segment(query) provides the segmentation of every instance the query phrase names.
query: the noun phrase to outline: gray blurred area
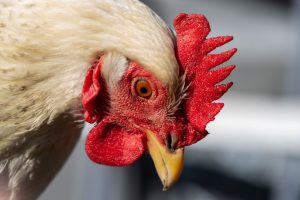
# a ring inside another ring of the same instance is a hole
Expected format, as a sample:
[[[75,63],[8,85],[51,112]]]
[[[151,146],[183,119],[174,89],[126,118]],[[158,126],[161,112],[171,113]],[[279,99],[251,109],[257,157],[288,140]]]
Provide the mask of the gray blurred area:
[[[236,40],[216,51],[223,51],[236,46],[239,50],[235,57],[227,64],[236,64],[237,68],[230,78],[235,84],[231,91],[222,98],[226,106],[214,121],[208,127],[210,134],[202,141],[186,149],[186,164],[180,182],[169,191],[163,192],[158,178],[155,173],[152,161],[146,156],[131,167],[123,168],[114,168],[93,164],[86,156],[84,150],[84,143],[85,137],[90,127],[86,127],[79,144],[63,169],[40,198],[40,200],[128,200],[137,200],[141,199],[150,200],[249,200],[300,200],[300,63],[300,1],[226,0],[145,0],[144,2],[151,7],[171,26],[175,16],[181,12],[204,14],[210,22],[212,30],[210,36],[233,35]]]
[[[284,89],[284,84],[287,71],[287,63],[291,53],[291,47],[294,43],[296,31],[292,25],[291,15],[291,7],[285,5],[288,1],[281,3],[273,1],[220,0],[212,0],[208,1],[190,0],[186,1],[174,0],[164,0],[160,1],[146,0],[145,3],[153,6],[160,16],[171,25],[175,16],[181,12],[204,14],[210,22],[212,30],[210,36],[227,35],[232,35],[236,38],[232,43],[224,48],[235,47],[239,48],[239,52],[231,62],[236,63],[238,68],[233,75],[233,79],[237,84],[233,90],[244,93],[256,93],[276,95],[281,95]]]

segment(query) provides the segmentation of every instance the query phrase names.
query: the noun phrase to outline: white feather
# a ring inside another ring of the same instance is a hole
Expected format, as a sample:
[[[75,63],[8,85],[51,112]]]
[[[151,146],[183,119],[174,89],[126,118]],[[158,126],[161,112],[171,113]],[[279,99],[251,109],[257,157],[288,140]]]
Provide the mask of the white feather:
[[[122,55],[120,53],[114,52],[110,52],[105,55],[104,54],[104,58],[101,70],[102,75],[106,82],[110,90],[111,89],[116,88],[117,84],[121,79],[128,66],[128,62],[126,58]]]
[[[30,141],[34,136],[34,141],[41,141],[48,137],[53,138],[52,143],[54,144],[60,141],[60,134],[53,131],[59,128],[53,124],[58,122],[58,116],[71,111],[77,113],[81,110],[80,101],[81,91],[86,71],[99,55],[107,54],[108,61],[104,63],[106,69],[101,73],[114,84],[123,72],[128,59],[139,63],[153,74],[171,90],[176,87],[179,69],[174,52],[173,36],[163,21],[147,7],[137,0],[2,0],[0,4],[0,138],[0,172],[8,170],[11,179],[9,184],[11,190],[15,191],[23,180],[27,180],[30,173],[34,171],[37,161],[37,150],[29,147],[31,143]],[[42,126],[47,128],[43,131],[39,131]],[[115,67],[107,68],[110,64]],[[117,75],[111,76],[112,72]],[[24,166],[20,165],[21,160]]]
[[[112,51],[118,52],[130,59],[140,63],[154,74],[171,89],[178,78],[178,67],[174,53],[174,48],[171,35],[166,25],[148,8],[137,0],[88,0],[84,1],[72,0],[56,0],[40,1],[36,0],[10,1],[6,0],[1,4],[0,25],[0,104],[1,111],[0,118],[0,126],[5,128],[0,131],[0,151],[26,130],[27,132],[38,127],[45,121],[49,123],[59,114],[69,109],[75,105],[79,105],[79,101],[84,75],[90,65],[99,54]]]

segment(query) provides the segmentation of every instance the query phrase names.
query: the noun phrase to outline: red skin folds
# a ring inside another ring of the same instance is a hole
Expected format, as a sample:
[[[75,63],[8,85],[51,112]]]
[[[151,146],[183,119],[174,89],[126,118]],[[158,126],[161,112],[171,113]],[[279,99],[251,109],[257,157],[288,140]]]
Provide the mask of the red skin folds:
[[[86,75],[82,91],[82,103],[84,110],[84,117],[86,122],[93,123],[99,121],[104,117],[105,108],[107,104],[106,88],[104,86],[104,82],[100,75],[101,73],[101,67],[102,59],[100,59],[91,66]]]
[[[84,113],[84,117],[87,122],[92,123],[96,121],[97,119],[97,115],[95,115],[94,110],[95,99],[100,92],[101,86],[100,88],[100,84],[98,80],[96,81],[93,79],[100,77],[100,67],[96,67],[97,70],[94,70],[95,66],[93,66],[87,72],[83,87],[82,96],[82,103],[84,107],[85,111]],[[100,62],[96,64],[100,66]]]
[[[206,124],[215,119],[215,117],[223,107],[223,103],[215,103],[232,85],[232,83],[222,84],[218,84],[228,77],[235,67],[234,65],[216,69],[212,69],[227,61],[234,55],[237,50],[233,49],[219,54],[208,54],[213,50],[231,41],[234,38],[230,36],[224,36],[207,39],[210,29],[209,23],[204,16],[195,14],[191,15],[183,14],[179,14],[174,21],[174,25],[177,35],[177,48],[175,53],[181,67],[180,74],[186,73],[186,83],[189,87],[187,92],[188,96],[181,103],[180,108],[171,118],[168,114],[168,87],[164,85],[151,73],[135,62],[130,61],[128,68],[116,87],[108,90],[104,80],[101,78],[101,69],[102,57],[87,72],[82,92],[82,102],[85,120],[90,123],[98,123],[90,132],[86,141],[86,151],[90,159],[97,163],[115,166],[125,166],[130,164],[137,160],[145,151],[147,139],[143,130],[148,129],[155,133],[158,140],[163,144],[170,145],[168,142],[170,135],[176,136],[172,148],[178,148],[193,144],[204,138],[208,133],[206,130]],[[135,90],[135,82],[141,78],[147,81],[152,89],[152,95],[148,98],[142,98],[138,96]]]

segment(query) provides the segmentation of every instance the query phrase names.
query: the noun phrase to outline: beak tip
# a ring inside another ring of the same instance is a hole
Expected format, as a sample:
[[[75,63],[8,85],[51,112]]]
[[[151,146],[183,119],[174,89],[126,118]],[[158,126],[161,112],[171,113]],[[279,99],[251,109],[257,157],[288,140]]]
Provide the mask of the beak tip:
[[[148,138],[148,140],[147,144],[150,155],[151,156],[155,166],[156,170],[161,181],[163,186],[163,191],[166,191],[178,180],[183,168],[184,156],[184,150],[183,148],[172,151],[158,141],[155,136],[154,133],[148,130],[146,133]]]
[[[168,190],[169,188],[168,184],[167,186],[167,181],[165,179],[162,181],[163,187],[163,189],[162,189],[164,192]]]

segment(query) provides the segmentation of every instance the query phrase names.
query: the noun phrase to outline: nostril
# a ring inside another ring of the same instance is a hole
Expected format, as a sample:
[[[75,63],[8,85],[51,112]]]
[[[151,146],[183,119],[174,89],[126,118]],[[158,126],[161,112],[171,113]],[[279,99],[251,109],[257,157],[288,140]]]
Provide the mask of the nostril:
[[[176,150],[175,149],[176,144],[178,139],[177,140],[177,136],[173,133],[171,131],[171,133],[167,135],[166,142],[166,144],[169,150],[170,149],[172,151]]]
[[[168,134],[166,140],[166,144],[168,148],[168,149],[172,149],[172,138],[171,134]]]

